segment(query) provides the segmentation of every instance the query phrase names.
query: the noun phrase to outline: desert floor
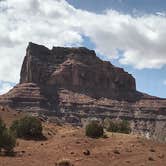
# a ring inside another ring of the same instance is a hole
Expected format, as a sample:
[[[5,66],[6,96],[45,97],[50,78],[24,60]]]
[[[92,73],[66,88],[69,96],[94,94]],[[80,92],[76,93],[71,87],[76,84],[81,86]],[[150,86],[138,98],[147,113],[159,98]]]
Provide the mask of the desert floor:
[[[85,136],[84,129],[75,127],[68,125],[59,126],[54,124],[48,123],[43,123],[44,130],[44,134],[48,139],[44,141],[22,140],[18,139],[17,147],[15,148],[16,156],[12,157],[0,156],[0,166],[55,166],[56,161],[63,159],[69,159],[74,166],[166,166],[166,144],[151,141],[135,135],[118,134],[112,133],[107,133],[108,137],[109,138],[92,139]],[[12,120],[24,115],[21,113],[13,112],[7,111],[9,112],[0,111],[0,115],[9,125]],[[88,150],[90,151],[90,155],[85,155],[83,152]]]

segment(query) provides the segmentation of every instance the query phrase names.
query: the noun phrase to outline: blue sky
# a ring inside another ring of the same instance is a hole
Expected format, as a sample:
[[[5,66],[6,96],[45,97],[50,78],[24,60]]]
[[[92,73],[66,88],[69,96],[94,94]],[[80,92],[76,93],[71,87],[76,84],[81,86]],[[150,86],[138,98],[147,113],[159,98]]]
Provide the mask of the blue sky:
[[[15,84],[19,82],[19,75],[26,48],[29,41],[44,45],[50,48],[53,46],[84,46],[95,50],[97,54],[101,59],[108,60],[115,65],[123,68],[134,76],[136,80],[137,90],[157,96],[166,98],[166,42],[166,1],[162,0],[65,0],[47,0],[43,1],[37,0],[27,0],[25,4],[22,0],[4,0],[0,2],[0,46],[1,52],[0,57],[1,61],[0,70],[0,94],[4,93],[13,87]]]
[[[165,12],[166,8],[166,1],[164,0],[68,0],[69,3],[73,5],[77,8],[79,8],[95,12],[100,13],[107,9],[113,9],[117,10],[121,12],[128,13],[133,13],[133,11],[136,11],[140,13],[148,13],[161,12]]]

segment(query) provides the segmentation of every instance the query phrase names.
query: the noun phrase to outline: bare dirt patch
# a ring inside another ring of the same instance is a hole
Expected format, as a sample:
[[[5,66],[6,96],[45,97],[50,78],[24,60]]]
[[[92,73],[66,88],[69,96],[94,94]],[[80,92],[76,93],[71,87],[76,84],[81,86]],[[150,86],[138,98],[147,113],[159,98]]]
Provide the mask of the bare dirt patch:
[[[166,144],[163,144],[152,141],[149,141],[140,137],[132,135],[107,133],[108,138],[93,139],[86,137],[84,133],[84,129],[80,128],[73,127],[69,125],[58,126],[54,124],[47,123],[43,123],[44,129],[44,134],[47,136],[48,140],[44,141],[39,141],[25,140],[19,139],[17,147],[15,148],[16,156],[14,157],[8,157],[0,156],[0,166],[54,166],[57,161],[64,159],[69,160],[75,166],[131,166],[165,166],[166,160]],[[14,115],[10,115],[10,119],[6,112],[6,114],[2,116],[6,118],[9,124],[13,117],[18,117]]]

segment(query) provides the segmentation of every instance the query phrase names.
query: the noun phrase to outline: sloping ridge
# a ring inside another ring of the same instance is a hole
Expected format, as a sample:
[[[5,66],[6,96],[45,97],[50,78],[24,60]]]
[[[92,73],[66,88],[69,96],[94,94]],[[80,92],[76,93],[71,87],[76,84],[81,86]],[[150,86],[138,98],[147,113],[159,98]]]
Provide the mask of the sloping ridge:
[[[165,139],[166,133],[166,99],[162,99],[144,94],[136,90],[136,86],[135,79],[121,68],[116,67],[109,62],[103,61],[97,57],[94,51],[83,47],[78,48],[60,47],[53,47],[51,50],[43,46],[32,43],[29,43],[21,70],[20,79],[20,83],[17,85],[5,95],[0,96],[0,104],[8,105],[17,110],[44,112],[54,112],[57,116],[62,116],[69,122],[78,124],[85,119],[92,117],[103,119],[107,117],[114,118],[124,118],[130,120],[132,125],[133,131],[145,134],[148,136]]]

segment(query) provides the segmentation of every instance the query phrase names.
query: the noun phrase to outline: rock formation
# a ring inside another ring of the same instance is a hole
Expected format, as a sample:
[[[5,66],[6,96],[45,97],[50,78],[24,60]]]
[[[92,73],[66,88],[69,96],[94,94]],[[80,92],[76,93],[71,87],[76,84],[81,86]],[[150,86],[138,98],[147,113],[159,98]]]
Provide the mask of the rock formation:
[[[121,68],[115,67],[109,62],[103,61],[97,57],[94,51],[83,47],[78,48],[54,47],[51,50],[43,46],[32,43],[29,43],[21,70],[20,79],[20,83],[6,94],[0,97],[0,104],[6,104],[18,110],[44,112],[51,112],[58,116],[61,116],[70,122],[80,123],[85,119],[92,117],[103,119],[107,117],[116,118],[127,119],[131,121],[132,127],[134,132],[141,132],[153,137],[165,139],[166,133],[166,100],[150,96],[137,91],[136,88],[135,79]]]

